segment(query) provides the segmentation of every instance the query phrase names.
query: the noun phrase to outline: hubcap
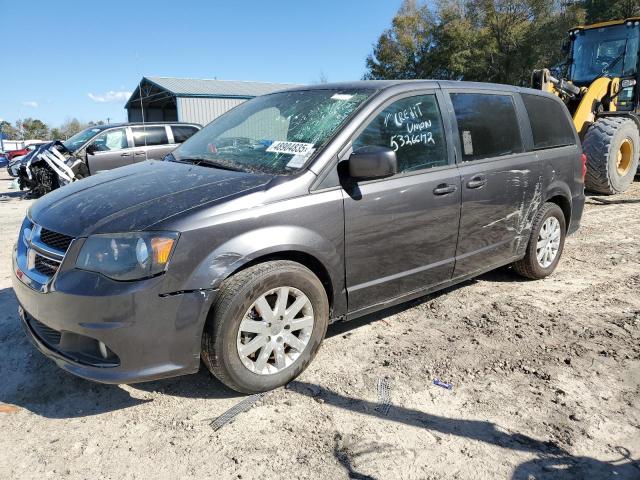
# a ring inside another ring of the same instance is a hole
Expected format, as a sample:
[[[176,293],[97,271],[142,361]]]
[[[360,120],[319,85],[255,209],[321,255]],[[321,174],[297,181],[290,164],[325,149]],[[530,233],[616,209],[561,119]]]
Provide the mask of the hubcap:
[[[308,345],[314,325],[314,316],[311,302],[305,294],[296,288],[286,286],[270,290],[259,297],[246,312],[240,324],[237,336],[237,352],[244,366],[253,373],[264,375],[275,374],[286,368],[296,360]]]
[[[627,137],[622,143],[618,151],[617,156],[617,161],[616,165],[617,171],[620,176],[626,175],[630,169],[633,161],[633,145],[631,141]]]
[[[561,235],[561,230],[559,221],[554,217],[550,217],[545,220],[539,233],[536,249],[537,260],[540,266],[547,269],[555,260],[559,250]]]

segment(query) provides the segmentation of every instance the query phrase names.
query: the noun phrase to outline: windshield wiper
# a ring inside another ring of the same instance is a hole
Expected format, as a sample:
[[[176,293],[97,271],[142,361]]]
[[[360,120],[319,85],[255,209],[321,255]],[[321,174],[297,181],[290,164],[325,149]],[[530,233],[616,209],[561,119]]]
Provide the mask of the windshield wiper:
[[[611,69],[618,64],[620,60],[621,60],[625,57],[626,53],[626,48],[625,51],[621,52],[620,55],[613,60],[606,66],[603,68],[601,74],[608,75]]]
[[[245,170],[239,167],[234,163],[222,160],[213,160],[206,158],[201,157],[183,158],[177,159],[176,160],[174,156],[175,161],[182,163],[188,163],[200,166],[208,166],[219,169],[240,172],[244,172]]]

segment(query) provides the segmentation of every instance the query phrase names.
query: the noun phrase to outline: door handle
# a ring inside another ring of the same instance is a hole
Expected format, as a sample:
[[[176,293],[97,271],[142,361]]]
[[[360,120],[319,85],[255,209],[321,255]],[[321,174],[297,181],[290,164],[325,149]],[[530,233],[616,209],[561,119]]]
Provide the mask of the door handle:
[[[458,188],[454,185],[450,184],[441,184],[434,188],[433,193],[435,195],[444,195],[455,192]]]
[[[485,176],[481,175],[476,175],[478,176],[474,176],[471,180],[466,183],[467,188],[471,189],[475,189],[483,187],[487,182],[487,180]]]
[[[145,151],[137,151],[133,153],[135,153],[135,155],[144,155],[145,153]]]
[[[128,157],[133,155],[130,153],[125,153],[127,152],[121,154],[122,157]]]

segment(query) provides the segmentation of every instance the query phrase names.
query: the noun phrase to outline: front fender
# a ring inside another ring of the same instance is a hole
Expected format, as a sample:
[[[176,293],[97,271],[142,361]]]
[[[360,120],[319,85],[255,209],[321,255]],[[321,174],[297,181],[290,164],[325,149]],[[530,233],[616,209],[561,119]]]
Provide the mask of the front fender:
[[[312,230],[303,227],[287,225],[266,227],[260,228],[246,232],[230,239],[213,250],[196,268],[188,280],[186,289],[213,289],[218,288],[221,282],[244,265],[258,258],[278,253],[295,252],[301,252],[311,256],[323,264],[330,276],[334,289],[340,285],[341,255],[334,243]]]

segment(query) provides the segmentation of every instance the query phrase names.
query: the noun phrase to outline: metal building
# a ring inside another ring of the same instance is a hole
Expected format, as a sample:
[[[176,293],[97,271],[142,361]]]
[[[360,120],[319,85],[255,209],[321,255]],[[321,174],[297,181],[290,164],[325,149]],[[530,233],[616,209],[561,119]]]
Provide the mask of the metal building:
[[[262,82],[175,78],[169,77],[143,77],[136,89],[125,105],[129,122],[154,121],[177,121],[192,122],[205,125],[228,110],[245,101],[260,95],[297,86],[293,84],[262,83]]]

